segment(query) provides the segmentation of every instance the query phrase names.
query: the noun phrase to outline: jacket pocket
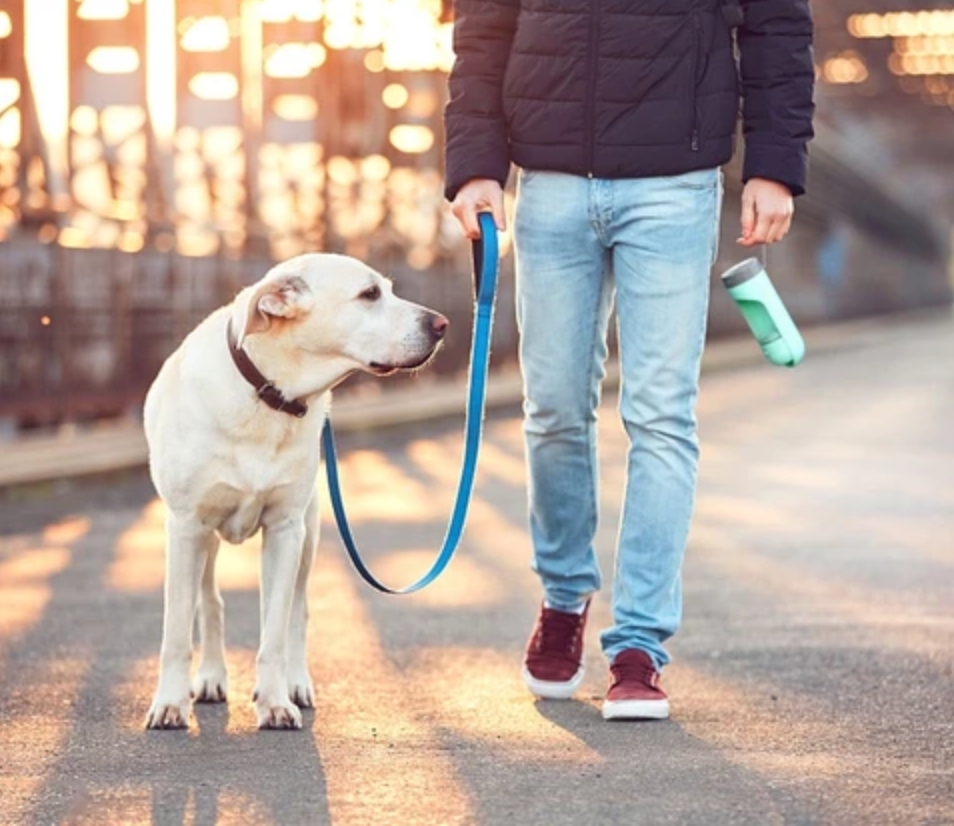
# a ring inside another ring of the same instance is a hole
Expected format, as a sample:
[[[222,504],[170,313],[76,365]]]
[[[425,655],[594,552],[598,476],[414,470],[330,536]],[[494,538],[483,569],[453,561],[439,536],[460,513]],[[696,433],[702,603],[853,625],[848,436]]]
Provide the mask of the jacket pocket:
[[[698,12],[691,12],[691,35],[689,104],[691,108],[690,144],[692,151],[699,151],[700,140],[699,128],[698,93],[697,88],[698,82],[697,78],[700,61],[702,41],[701,20]]]

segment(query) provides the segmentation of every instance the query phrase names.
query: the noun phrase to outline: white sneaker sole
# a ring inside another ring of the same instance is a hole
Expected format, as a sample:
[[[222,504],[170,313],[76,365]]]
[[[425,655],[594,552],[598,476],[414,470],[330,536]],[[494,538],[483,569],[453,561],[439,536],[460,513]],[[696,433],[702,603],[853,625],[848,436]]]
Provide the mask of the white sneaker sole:
[[[669,700],[629,700],[613,701],[605,700],[602,707],[602,715],[605,720],[668,719],[670,715]]]
[[[571,680],[564,682],[545,681],[534,678],[525,666],[523,670],[523,679],[530,692],[543,699],[562,700],[571,698],[581,685],[584,677],[584,668],[582,665]]]

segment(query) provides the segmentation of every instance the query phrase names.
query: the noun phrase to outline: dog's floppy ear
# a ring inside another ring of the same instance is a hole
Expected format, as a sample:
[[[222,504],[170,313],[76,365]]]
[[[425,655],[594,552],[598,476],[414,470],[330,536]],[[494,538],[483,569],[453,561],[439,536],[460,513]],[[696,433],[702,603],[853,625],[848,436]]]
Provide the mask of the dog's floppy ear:
[[[240,325],[237,337],[237,346],[241,347],[246,336],[266,331],[271,325],[273,318],[294,319],[307,313],[313,305],[313,295],[304,280],[298,276],[285,276],[265,280],[255,287],[248,300],[244,315],[244,324]]]

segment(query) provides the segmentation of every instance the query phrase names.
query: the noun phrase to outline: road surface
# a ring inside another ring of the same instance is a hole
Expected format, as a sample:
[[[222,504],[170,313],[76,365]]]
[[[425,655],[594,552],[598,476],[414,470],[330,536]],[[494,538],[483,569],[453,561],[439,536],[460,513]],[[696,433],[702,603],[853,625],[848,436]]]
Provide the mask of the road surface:
[[[761,365],[706,376],[699,405],[703,456],[696,516],[685,568],[685,621],[664,679],[674,706],[670,722],[604,724],[598,710],[607,675],[596,637],[608,619],[608,593],[597,598],[587,636],[588,679],[575,701],[535,702],[521,686],[519,658],[540,598],[529,561],[520,425],[516,410],[493,416],[487,425],[476,495],[463,549],[442,581],[410,599],[381,597],[362,586],[346,564],[328,509],[312,588],[311,661],[319,702],[302,732],[257,732],[250,703],[258,622],[256,545],[225,549],[220,557],[231,681],[228,706],[199,706],[188,732],[143,732],[142,724],[157,675],[162,583],[162,509],[141,472],[0,501],[0,823],[565,824],[947,824],[954,816],[954,322],[936,320],[886,329],[883,339],[809,359],[794,372]],[[420,573],[442,537],[460,463],[459,423],[342,438],[342,473],[357,534],[380,576],[400,585]],[[609,397],[602,418],[603,498],[598,550],[609,573],[619,508],[625,441]]]

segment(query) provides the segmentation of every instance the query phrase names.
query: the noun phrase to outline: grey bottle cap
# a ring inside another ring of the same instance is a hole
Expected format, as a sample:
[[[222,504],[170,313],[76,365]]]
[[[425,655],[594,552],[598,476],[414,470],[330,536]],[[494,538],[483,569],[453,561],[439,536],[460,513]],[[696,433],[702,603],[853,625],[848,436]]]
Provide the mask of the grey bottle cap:
[[[759,275],[763,270],[761,263],[755,258],[749,258],[735,265],[728,270],[721,276],[726,288],[732,288],[746,282]]]

